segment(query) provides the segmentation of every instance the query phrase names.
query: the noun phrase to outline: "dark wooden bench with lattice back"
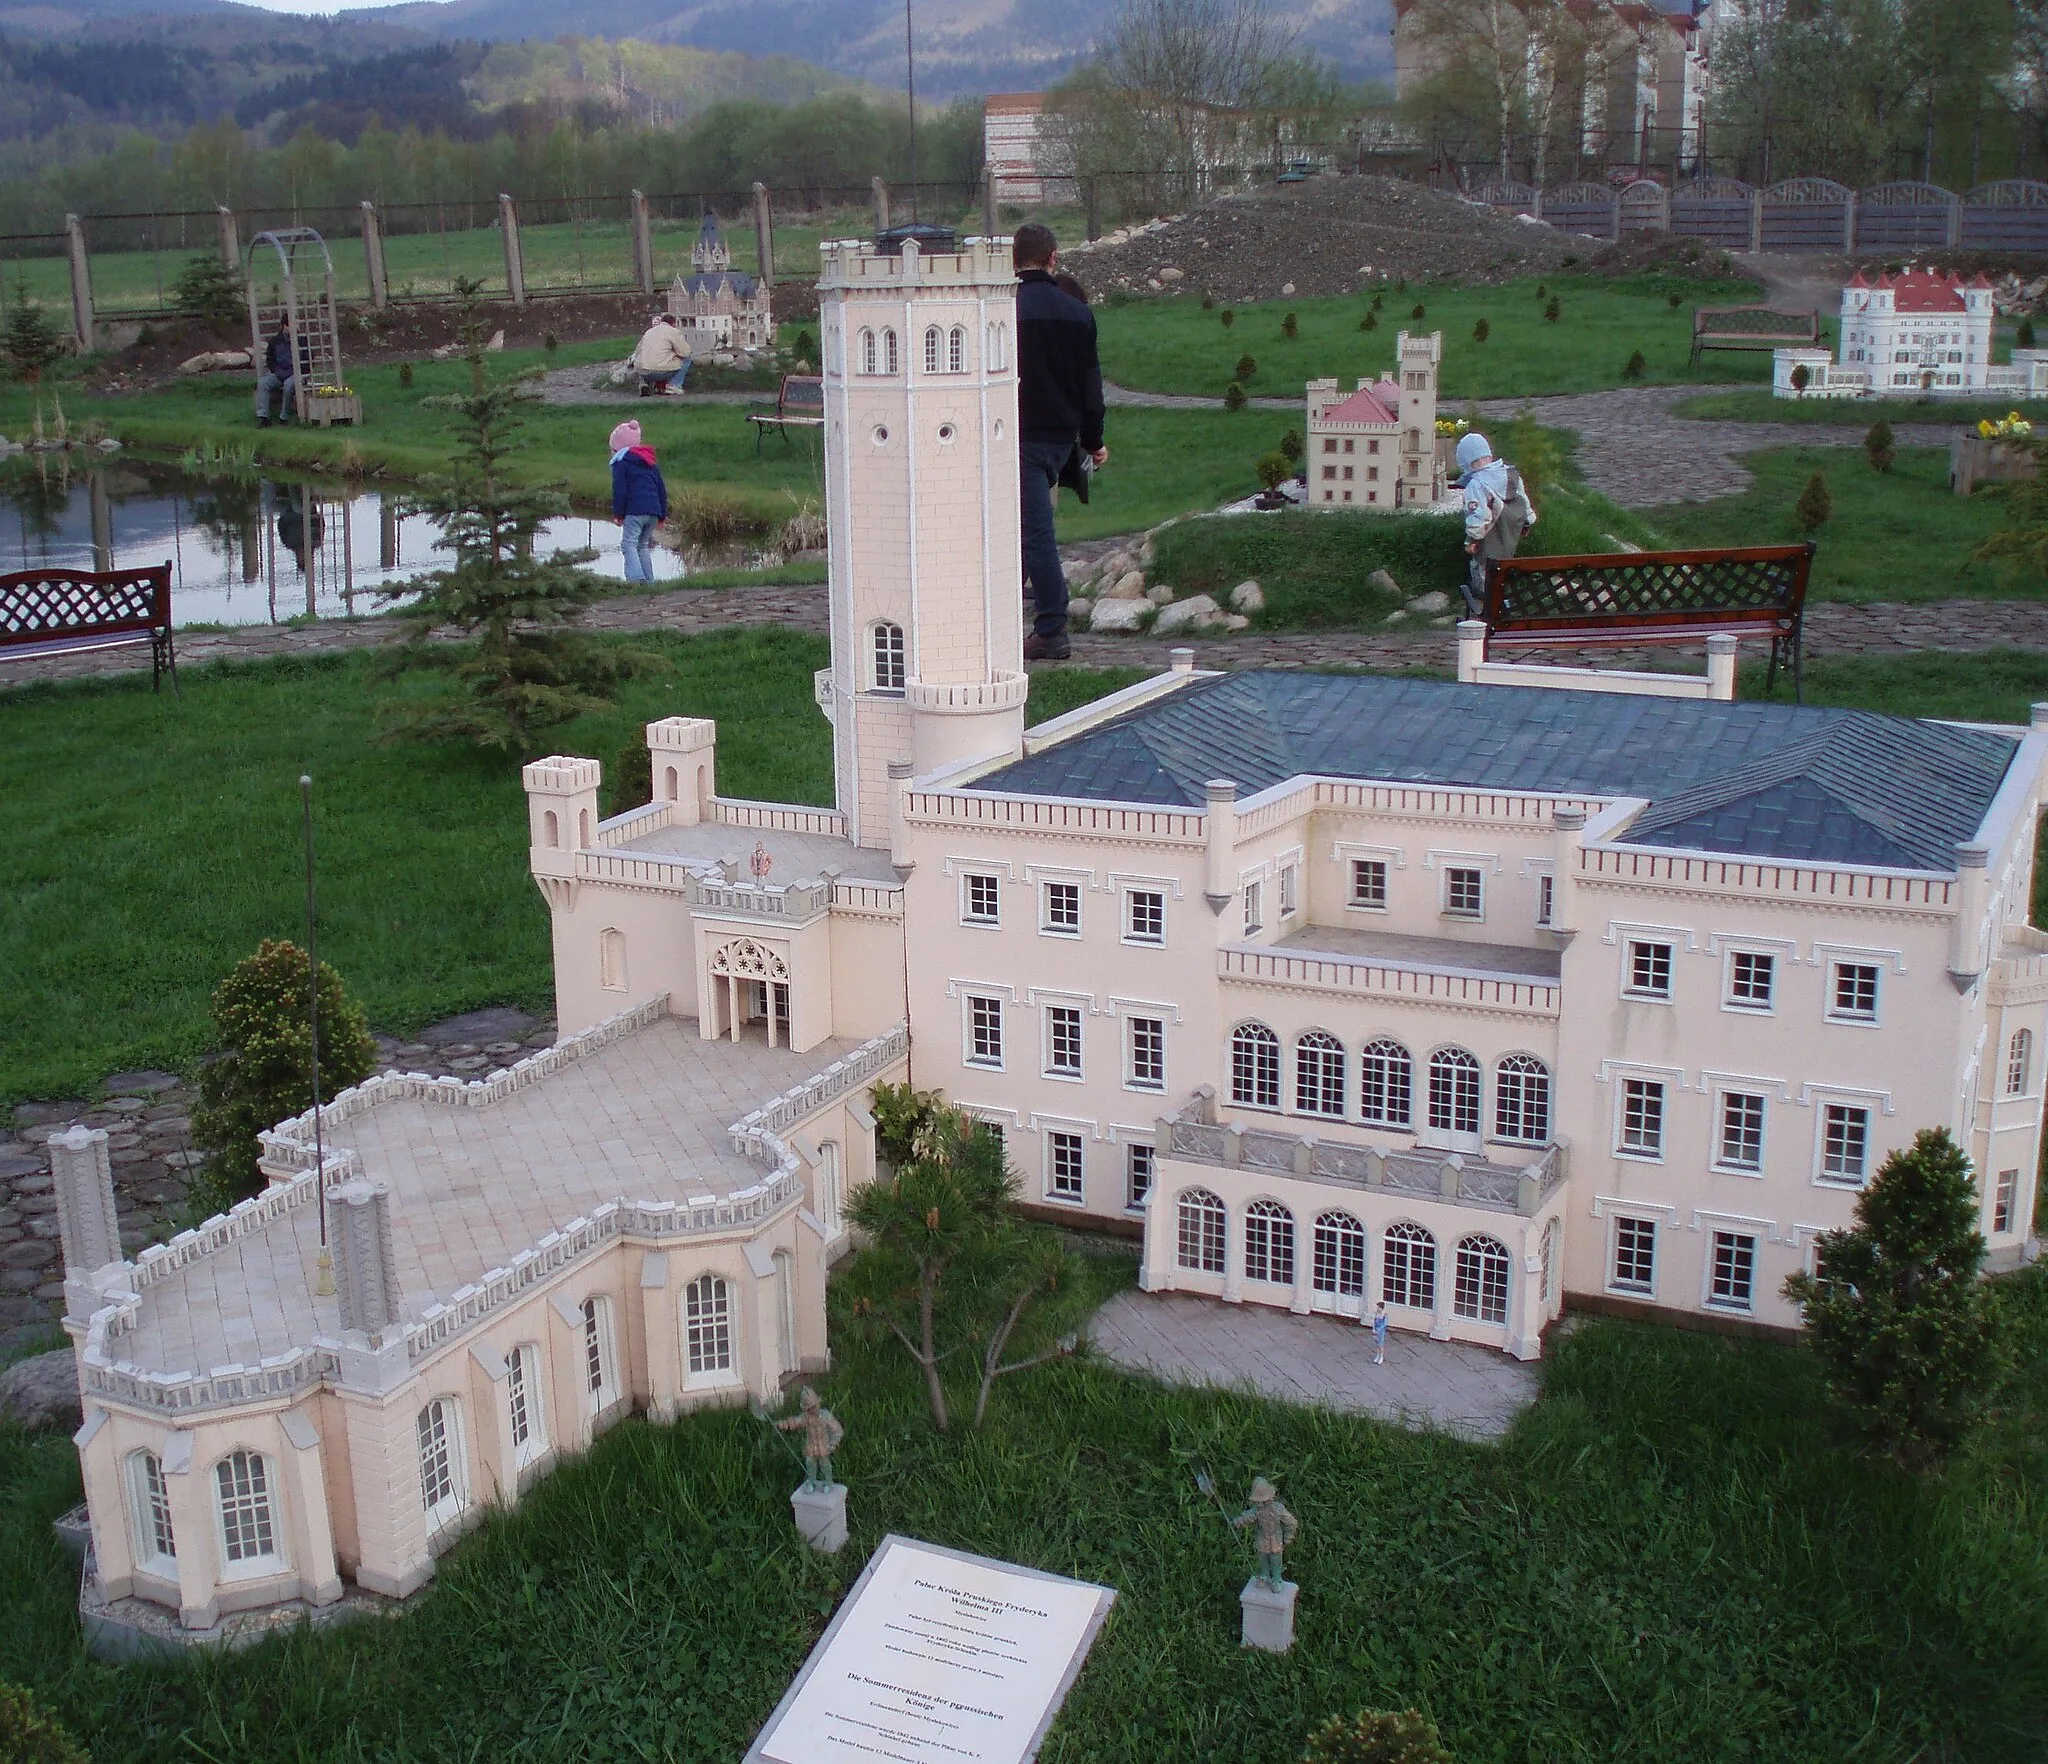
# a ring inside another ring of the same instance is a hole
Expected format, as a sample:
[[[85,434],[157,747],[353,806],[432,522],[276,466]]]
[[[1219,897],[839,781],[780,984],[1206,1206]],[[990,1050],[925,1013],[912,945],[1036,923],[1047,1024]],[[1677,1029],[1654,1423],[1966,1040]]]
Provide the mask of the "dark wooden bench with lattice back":
[[[1785,347],[1818,346],[1821,333],[1819,312],[1785,312],[1761,306],[1695,308],[1690,363],[1696,365],[1706,350],[1762,351]]]
[[[0,662],[147,644],[151,652],[155,688],[167,673],[178,692],[171,616],[171,563],[150,568],[99,572],[51,568],[0,575]]]
[[[1666,643],[1700,643],[1716,633],[1767,637],[1771,645],[1766,691],[1772,689],[1781,664],[1791,671],[1797,696],[1803,701],[1803,609],[1815,547],[1803,543],[1752,547],[1495,559],[1487,566],[1483,613],[1490,647],[1634,647]]]
[[[767,429],[774,428],[788,445],[790,428],[822,427],[824,422],[823,383],[821,376],[789,374],[781,378],[773,411],[749,412],[747,420],[756,426],[758,457]]]

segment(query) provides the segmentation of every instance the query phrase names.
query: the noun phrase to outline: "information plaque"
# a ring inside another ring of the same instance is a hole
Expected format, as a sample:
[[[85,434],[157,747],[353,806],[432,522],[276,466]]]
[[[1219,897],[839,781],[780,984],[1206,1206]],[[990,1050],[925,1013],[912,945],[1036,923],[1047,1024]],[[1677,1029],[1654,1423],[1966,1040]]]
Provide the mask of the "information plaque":
[[[890,1534],[882,1543],[746,1756],[747,1764],[1030,1764],[1116,1597],[1114,1590]]]

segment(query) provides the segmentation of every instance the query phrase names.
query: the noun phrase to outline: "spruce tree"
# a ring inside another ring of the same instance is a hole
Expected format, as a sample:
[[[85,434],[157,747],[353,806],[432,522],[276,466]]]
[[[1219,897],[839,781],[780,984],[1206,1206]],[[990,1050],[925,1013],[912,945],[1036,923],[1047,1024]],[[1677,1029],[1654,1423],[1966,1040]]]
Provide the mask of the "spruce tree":
[[[1878,473],[1888,473],[1895,459],[1894,434],[1888,421],[1881,417],[1867,430],[1863,445],[1870,465]]]
[[[175,279],[170,292],[170,305],[182,315],[229,330],[247,323],[248,315],[245,287],[217,252],[203,250],[188,261]]]
[[[1831,1394],[1852,1414],[1872,1446],[1913,1467],[1937,1465],[1963,1437],[1995,1386],[2003,1361],[1989,1292],[1979,1275],[1986,1244],[1977,1229],[1980,1202],[1968,1158],[1943,1128],[1919,1132],[1911,1147],[1893,1153],[1857,1200],[1853,1228],[1824,1234],[1818,1241],[1816,1271],[1787,1277],[1784,1294],[1803,1309],[1809,1340],[1823,1364]]]
[[[568,497],[560,485],[522,487],[513,480],[509,464],[520,449],[521,414],[540,370],[492,379],[486,372],[483,344],[488,330],[475,280],[459,279],[460,327],[470,372],[469,393],[426,398],[422,404],[457,416],[451,470],[427,480],[411,501],[441,529],[441,547],[454,555],[452,565],[390,589],[388,598],[418,595],[405,609],[409,642],[394,655],[394,667],[435,667],[452,675],[458,690],[384,707],[388,732],[423,739],[458,738],[517,753],[532,752],[541,733],[612,701],[623,675],[653,659],[640,652],[603,646],[573,626],[590,604],[610,591],[607,584],[582,569],[596,554],[588,549],[541,557],[535,543],[543,523],[569,513]],[[470,640],[459,647],[430,642],[433,631],[453,628]]]
[[[1833,510],[1832,498],[1822,471],[1816,469],[1809,478],[1796,503],[1794,513],[1795,520],[1802,531],[1811,534],[1831,520]]]
[[[41,303],[29,295],[25,281],[17,281],[14,300],[7,315],[4,331],[0,331],[0,350],[17,380],[32,387],[38,385],[46,369],[66,352],[66,346]]]

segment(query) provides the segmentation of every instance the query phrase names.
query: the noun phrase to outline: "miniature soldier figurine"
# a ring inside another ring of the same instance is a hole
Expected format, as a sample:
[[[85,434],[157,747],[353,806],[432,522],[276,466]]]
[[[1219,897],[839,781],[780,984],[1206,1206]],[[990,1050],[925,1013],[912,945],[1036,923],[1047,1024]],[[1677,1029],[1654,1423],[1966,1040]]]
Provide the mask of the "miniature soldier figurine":
[[[1278,1498],[1276,1490],[1266,1477],[1258,1476],[1249,1491],[1251,1506],[1231,1522],[1235,1529],[1253,1525],[1258,1558],[1258,1578],[1275,1591],[1282,1586],[1282,1552],[1295,1539],[1300,1522]]]
[[[804,1386],[800,1393],[801,1414],[773,1423],[779,1431],[790,1432],[801,1430],[809,1490],[825,1491],[833,1482],[831,1455],[844,1438],[844,1427],[830,1411],[821,1407],[819,1395],[812,1387]]]

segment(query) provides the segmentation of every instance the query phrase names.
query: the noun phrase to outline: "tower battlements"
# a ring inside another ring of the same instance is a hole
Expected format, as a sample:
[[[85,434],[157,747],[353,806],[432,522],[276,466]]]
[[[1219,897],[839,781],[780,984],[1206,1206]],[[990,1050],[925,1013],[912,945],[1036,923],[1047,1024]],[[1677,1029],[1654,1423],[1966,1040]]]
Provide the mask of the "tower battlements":
[[[969,237],[955,253],[923,253],[915,241],[906,241],[900,253],[883,253],[865,239],[828,240],[820,243],[820,296],[833,289],[903,289],[940,286],[968,287],[1015,286],[1010,239],[1002,237]]]

